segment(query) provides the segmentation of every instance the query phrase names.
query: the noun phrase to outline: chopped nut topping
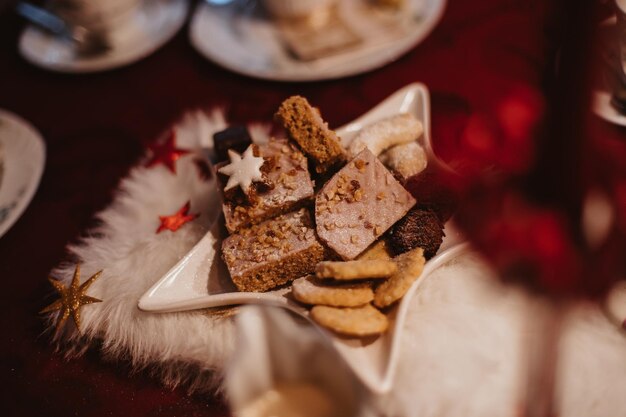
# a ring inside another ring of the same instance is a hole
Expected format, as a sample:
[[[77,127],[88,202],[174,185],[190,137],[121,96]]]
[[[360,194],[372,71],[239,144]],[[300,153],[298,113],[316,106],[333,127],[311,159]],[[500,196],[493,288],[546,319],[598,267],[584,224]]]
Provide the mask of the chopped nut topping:
[[[361,201],[363,197],[363,193],[361,189],[359,189],[355,191],[354,198],[355,201]]]
[[[356,158],[335,175],[322,189],[316,199],[316,215],[318,236],[343,259],[353,259],[400,218],[402,217],[414,202],[409,194],[402,186],[370,151],[364,150],[362,155]],[[403,204],[395,204],[394,193],[403,200]],[[335,224],[336,228],[331,230],[326,224]],[[364,168],[364,173],[359,172],[359,168]]]

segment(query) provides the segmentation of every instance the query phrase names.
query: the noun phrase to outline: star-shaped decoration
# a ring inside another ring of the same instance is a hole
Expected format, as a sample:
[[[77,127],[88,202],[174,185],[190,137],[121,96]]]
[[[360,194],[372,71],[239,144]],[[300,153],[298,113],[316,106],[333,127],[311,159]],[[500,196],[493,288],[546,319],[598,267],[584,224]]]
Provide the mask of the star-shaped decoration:
[[[178,210],[175,214],[167,216],[159,216],[160,221],[161,223],[156,232],[157,234],[165,230],[169,230],[173,232],[177,231],[181,227],[185,224],[195,219],[199,216],[199,213],[193,214],[189,214],[190,206],[189,200],[182,208]]]
[[[217,171],[230,177],[224,189],[226,191],[239,185],[247,196],[249,193],[251,184],[255,181],[263,181],[263,174],[260,169],[264,163],[264,158],[254,156],[253,151],[253,147],[251,144],[242,155],[232,150],[228,150],[230,163]]]
[[[176,174],[176,161],[182,156],[190,153],[190,151],[182,149],[176,148],[176,135],[174,130],[171,130],[164,142],[149,145],[149,148],[152,153],[151,157],[145,164],[146,167],[151,167],[158,164],[164,164],[172,173]]]
[[[47,313],[59,310],[61,311],[57,322],[56,328],[57,334],[71,314],[78,330],[80,333],[80,313],[82,306],[102,301],[102,300],[86,295],[86,292],[93,282],[101,275],[102,271],[97,272],[82,284],[80,284],[80,264],[77,264],[71,284],[68,288],[60,281],[53,278],[48,278],[51,284],[59,294],[61,298],[43,309],[40,313]]]

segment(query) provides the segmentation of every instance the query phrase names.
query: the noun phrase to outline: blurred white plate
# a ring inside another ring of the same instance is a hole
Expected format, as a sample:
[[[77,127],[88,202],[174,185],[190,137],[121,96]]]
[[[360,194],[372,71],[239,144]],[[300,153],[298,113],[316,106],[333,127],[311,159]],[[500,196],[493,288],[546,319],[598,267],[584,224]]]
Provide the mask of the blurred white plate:
[[[595,90],[593,94],[593,99],[592,108],[595,114],[607,121],[622,126],[626,126],[626,115],[621,114],[611,103],[611,95],[609,92],[600,90]]]
[[[24,211],[33,197],[41,178],[45,163],[45,146],[42,136],[31,124],[14,114],[4,110],[0,110],[0,145],[3,155],[0,165],[3,165],[0,186],[0,236],[4,235],[17,220]]]
[[[189,7],[188,0],[146,0],[129,23],[110,33],[112,48],[103,54],[88,57],[76,55],[73,45],[69,42],[41,30],[31,25],[27,26],[19,39],[19,50],[25,59],[38,66],[54,71],[72,73],[87,73],[107,70],[127,65],[147,57],[172,38],[185,22]]]
[[[614,286],[608,294],[605,303],[604,308],[610,319],[616,323],[626,332],[626,281],[621,281],[614,285]]]
[[[365,0],[339,0],[339,13],[349,26],[364,39],[360,46],[334,55],[307,62],[296,59],[286,50],[275,26],[253,1],[243,2],[244,6],[235,5],[216,7],[203,2],[198,5],[191,22],[189,35],[192,45],[208,59],[232,71],[253,77],[281,81],[311,81],[344,77],[373,70],[391,62],[403,55],[423,40],[433,29],[443,14],[446,0],[407,0],[409,13],[397,24],[405,26],[401,36],[389,36],[389,29],[383,29],[362,13],[360,5]]]
[[[171,312],[238,304],[267,304],[285,307],[308,318],[307,310],[285,297],[289,287],[263,293],[237,292],[219,257],[221,221],[216,221],[211,231],[197,243],[195,247],[149,290],[140,298],[138,305],[141,310],[155,312]],[[423,280],[433,271],[458,255],[460,250],[464,250],[464,245],[458,245],[461,239],[450,223],[446,224],[446,236],[438,255],[428,262],[423,273],[400,303],[390,314],[393,324],[386,334],[374,340],[339,338],[327,331],[323,331],[331,340],[338,351],[362,381],[373,391],[384,392],[391,388],[399,338],[412,295]],[[430,115],[428,90],[423,85],[415,83],[399,90],[363,116],[337,130],[344,143],[348,143],[363,126],[399,113],[411,113],[424,124],[424,133],[420,139],[428,154],[431,164],[442,164],[433,153],[430,138]],[[213,200],[216,205],[220,204],[218,193],[216,189]]]

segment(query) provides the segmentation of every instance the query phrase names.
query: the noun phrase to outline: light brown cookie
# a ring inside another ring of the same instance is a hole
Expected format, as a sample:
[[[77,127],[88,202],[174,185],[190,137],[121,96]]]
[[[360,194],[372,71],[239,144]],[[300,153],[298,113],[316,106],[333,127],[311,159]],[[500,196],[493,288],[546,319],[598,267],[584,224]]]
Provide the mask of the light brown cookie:
[[[335,286],[324,285],[312,276],[300,278],[293,282],[292,289],[292,293],[295,299],[302,303],[312,305],[322,305],[342,307],[352,307],[361,306],[372,301],[374,297],[374,294],[369,283]]]
[[[386,240],[381,239],[376,242],[366,249],[362,254],[357,257],[358,260],[389,260],[392,258],[390,249],[388,244]]]
[[[421,274],[425,263],[425,259],[421,248],[417,248],[396,257],[392,260],[398,265],[398,272],[392,275],[389,279],[378,286],[375,292],[374,305],[380,308],[386,307],[392,304],[404,296],[412,284]]]
[[[360,337],[366,336],[377,335],[385,332],[389,325],[387,317],[369,303],[368,305],[356,308],[339,308],[323,306],[315,306],[311,311],[311,316],[314,321],[320,325],[341,334]]]
[[[323,261],[318,263],[315,270],[317,278],[333,278],[337,280],[352,280],[376,278],[387,278],[398,271],[397,265],[391,260],[355,260],[353,261]]]
[[[336,164],[342,163],[345,159],[345,153],[335,132],[328,128],[327,124],[322,118],[318,110],[312,107],[305,98],[298,96],[292,96],[285,100],[280,106],[275,116],[275,120],[279,122],[285,129],[290,138],[296,142],[307,156],[315,162],[315,170],[319,173],[324,173]]]

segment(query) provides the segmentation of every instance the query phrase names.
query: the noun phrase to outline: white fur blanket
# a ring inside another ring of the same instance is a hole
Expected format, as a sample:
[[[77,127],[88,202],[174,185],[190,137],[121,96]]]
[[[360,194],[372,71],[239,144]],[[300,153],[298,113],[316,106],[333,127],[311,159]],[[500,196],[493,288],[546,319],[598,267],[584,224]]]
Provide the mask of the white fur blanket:
[[[79,244],[68,249],[82,262],[82,280],[102,269],[104,274],[89,288],[88,294],[104,301],[82,308],[82,334],[69,325],[62,336],[72,347],[71,354],[81,354],[90,343],[100,341],[105,356],[130,358],[136,368],[156,365],[164,382],[169,385],[183,384],[191,390],[210,391],[219,388],[223,369],[236,343],[233,320],[208,311],[161,314],[144,313],[137,308],[137,300],[195,244],[207,230],[208,224],[202,213],[206,209],[209,183],[200,180],[194,160],[202,148],[212,144],[212,133],[227,126],[222,113],[189,112],[176,127],[177,146],[196,152],[178,160],[176,176],[162,166],[148,168],[138,165],[121,183],[114,203],[96,216],[102,224]],[[477,258],[470,256],[432,276],[421,288],[408,315],[395,387],[390,394],[374,399],[373,406],[388,416],[481,416],[513,416],[517,413],[521,362],[520,341],[525,304],[519,292],[503,288],[492,279],[488,270]],[[569,315],[561,348],[559,368],[559,401],[563,416],[579,417],[605,416],[626,417],[626,337],[605,319],[599,308],[583,304]],[[178,231],[155,234],[161,215],[174,213],[189,199],[193,213],[200,212],[201,216]],[[66,264],[56,269],[51,275],[70,283],[75,264]],[[267,133],[257,126],[251,129],[253,137],[261,141]],[[55,313],[48,317],[50,326],[54,325]]]

